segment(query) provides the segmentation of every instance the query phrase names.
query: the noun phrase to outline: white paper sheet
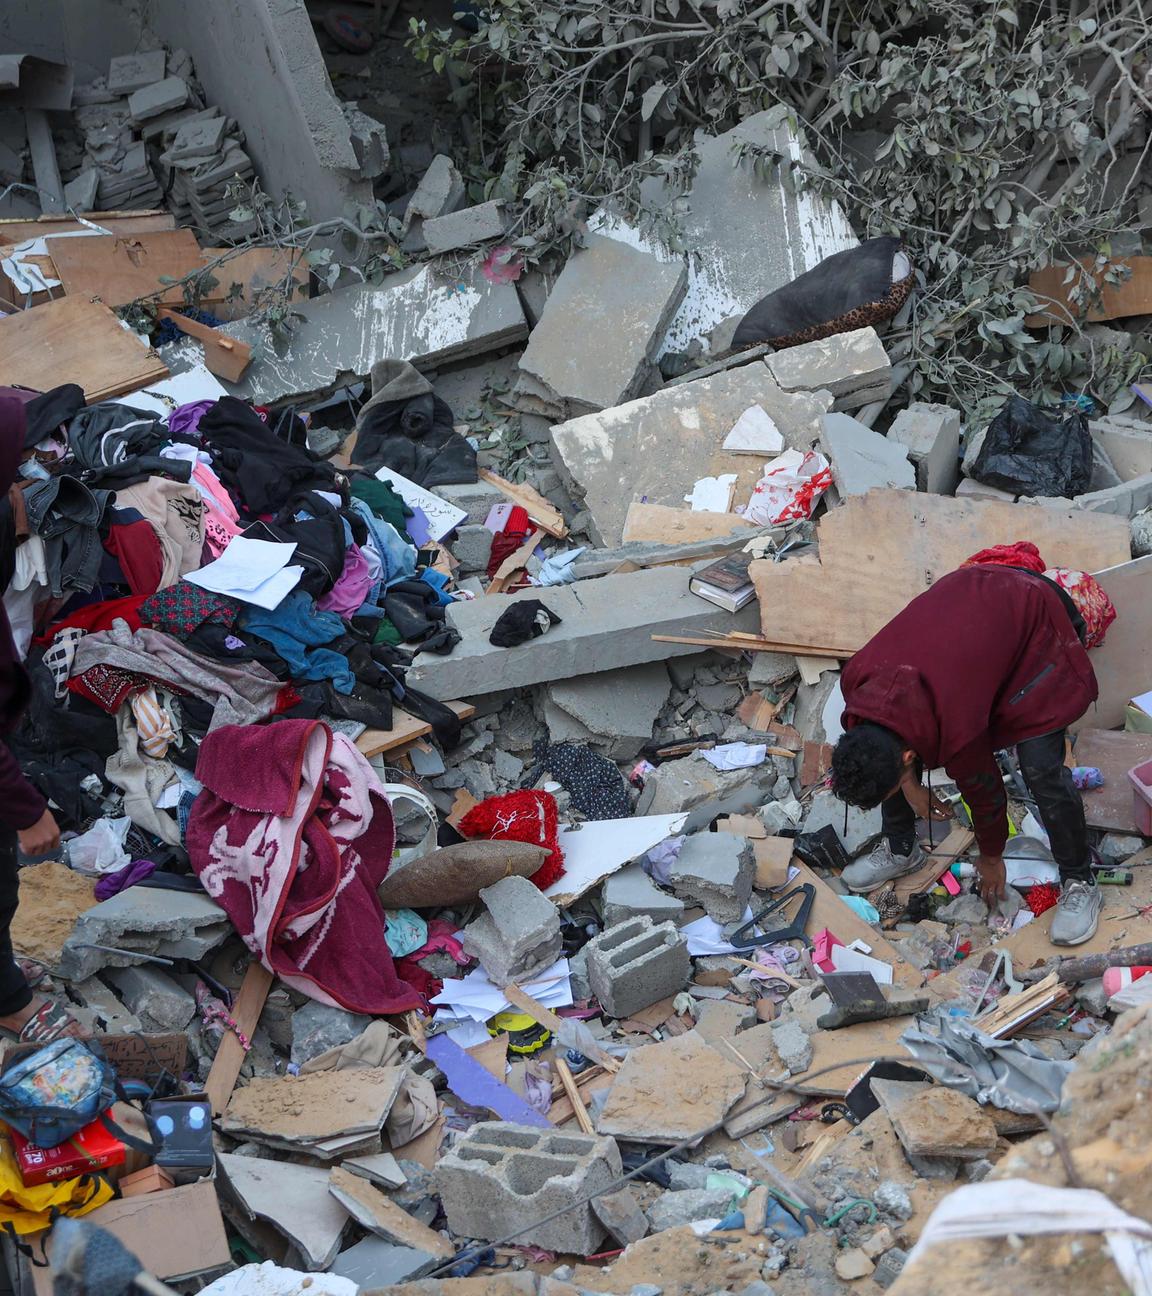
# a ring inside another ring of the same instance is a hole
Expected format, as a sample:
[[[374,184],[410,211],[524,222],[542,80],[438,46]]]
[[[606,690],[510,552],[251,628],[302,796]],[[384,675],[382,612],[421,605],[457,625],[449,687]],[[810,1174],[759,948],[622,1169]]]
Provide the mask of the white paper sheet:
[[[401,475],[385,467],[374,473],[377,479],[391,483],[396,490],[410,507],[420,509],[426,517],[432,539],[439,541],[468,517],[466,512]]]
[[[757,766],[765,762],[767,750],[766,744],[749,744],[742,741],[723,744],[711,749],[698,751],[697,756],[706,761],[719,771],[726,771]]]
[[[687,939],[689,955],[696,957],[737,953],[737,948],[730,943],[723,934],[723,927],[707,916],[681,926],[680,931]],[[741,920],[744,924],[752,920],[753,914],[749,906]],[[747,955],[751,952],[744,948],[741,952]]]
[[[679,833],[688,817],[686,813],[585,822],[578,828],[562,826],[559,835],[559,843],[564,856],[566,873],[559,879],[543,893],[562,906],[581,896],[604,878],[619,870],[666,838]]]
[[[275,609],[298,584],[304,570],[301,566],[288,565],[296,547],[295,543],[279,543],[238,536],[232,539],[220,557],[196,571],[186,575],[185,579],[202,588],[225,595],[267,610]]]
[[[440,1009],[437,1013],[437,1020],[463,1022],[470,1021],[485,1022],[495,1015],[511,1007],[500,988],[491,981],[481,968],[476,968],[463,979],[445,979],[441,993],[429,1001]],[[573,999],[568,959],[562,958],[531,981],[523,984],[521,988],[544,1007],[553,1008],[571,1006]]]
[[[153,411],[166,417],[177,406],[203,400],[216,400],[228,394],[226,389],[204,365],[200,364],[186,371],[123,396],[114,398],[114,403],[124,404],[137,409]]]
[[[734,489],[737,478],[737,474],[722,474],[724,475],[704,477],[696,481],[691,494],[684,497],[685,502],[689,502],[691,511],[705,511],[727,513],[731,508]]]
[[[736,453],[774,455],[784,449],[784,438],[778,427],[761,405],[755,404],[742,413],[723,442],[723,449]]]
[[[893,969],[889,964],[845,946],[841,945],[832,947],[829,957],[836,972],[863,972],[870,973],[878,984],[888,985],[893,983]]]

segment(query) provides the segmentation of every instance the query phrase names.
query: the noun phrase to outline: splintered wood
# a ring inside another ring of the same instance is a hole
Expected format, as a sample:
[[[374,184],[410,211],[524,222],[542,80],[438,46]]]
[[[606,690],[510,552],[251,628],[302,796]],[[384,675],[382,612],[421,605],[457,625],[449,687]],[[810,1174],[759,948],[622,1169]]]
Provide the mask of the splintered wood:
[[[1016,1033],[1029,1023],[1050,1010],[1070,1000],[1071,994],[1061,983],[1058,975],[1054,972],[1023,992],[1005,996],[990,1010],[977,1017],[974,1023],[982,1032],[998,1039],[1006,1038]]]
[[[801,555],[780,563],[758,561],[749,567],[762,611],[764,639],[786,640],[796,651],[814,652],[829,645],[851,652],[859,649],[915,597],[984,547],[1023,540],[1035,542],[1046,563],[1089,571],[1127,562],[1130,551],[1128,520],[1081,510],[1025,506],[1005,502],[953,498],[899,490],[873,490],[824,515],[818,526],[819,556]]]

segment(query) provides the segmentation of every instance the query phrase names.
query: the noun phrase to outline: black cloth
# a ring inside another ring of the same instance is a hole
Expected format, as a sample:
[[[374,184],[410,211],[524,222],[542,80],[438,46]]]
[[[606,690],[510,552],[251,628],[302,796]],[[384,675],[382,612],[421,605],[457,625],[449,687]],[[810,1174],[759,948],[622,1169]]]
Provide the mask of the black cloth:
[[[427,488],[448,484],[477,482],[477,452],[466,439],[454,431],[452,411],[445,401],[430,392],[410,399],[376,404],[366,415],[360,427],[354,452],[356,461],[371,471],[386,467]]]
[[[574,744],[552,744],[540,739],[533,750],[538,764],[523,780],[525,787],[534,784],[542,770],[548,770],[569,794],[572,806],[587,820],[601,820],[631,817],[632,808],[626,785],[618,768],[604,756],[585,746]]]
[[[25,404],[26,429],[24,441],[24,449],[30,449],[68,423],[85,407],[85,396],[82,388],[74,383],[65,383],[37,396]]]
[[[15,830],[0,826],[0,1017],[7,1017],[24,1009],[32,1000],[32,992],[14,957],[10,928],[18,906],[19,872],[17,861],[17,840]]]
[[[226,395],[201,417],[198,427],[204,446],[211,453],[214,469],[225,487],[249,515],[276,513],[302,491],[335,489],[336,469],[307,450],[276,434],[246,402]]]
[[[419,643],[422,649],[443,654],[449,652],[460,640],[459,633],[447,626],[445,606],[441,604],[434,588],[428,582],[418,579],[408,579],[390,586],[384,595],[383,606],[387,616],[406,643]]]
[[[530,599],[516,603],[501,614],[490,633],[489,640],[492,645],[510,647],[520,645],[544,633],[554,625],[562,623],[562,619],[539,600]]]
[[[292,564],[302,566],[304,570],[297,587],[317,599],[332,589],[343,572],[346,553],[344,526],[340,512],[328,501],[312,491],[288,500],[271,522],[256,521],[243,532],[244,537],[283,543],[294,543],[296,547],[291,560]],[[301,518],[295,516],[302,511],[312,516]]]
[[[69,423],[68,441],[77,464],[84,471],[98,472],[130,463],[142,455],[151,455],[167,441],[167,427],[156,413],[109,401],[89,406],[79,411]]]

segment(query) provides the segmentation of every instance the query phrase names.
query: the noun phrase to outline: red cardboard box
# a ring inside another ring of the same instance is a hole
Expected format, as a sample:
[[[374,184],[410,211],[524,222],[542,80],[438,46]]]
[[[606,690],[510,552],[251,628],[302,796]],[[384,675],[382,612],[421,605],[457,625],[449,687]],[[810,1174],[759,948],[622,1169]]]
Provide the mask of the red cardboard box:
[[[82,1129],[69,1140],[51,1149],[44,1149],[32,1144],[16,1130],[8,1129],[23,1182],[27,1187],[38,1186],[55,1180],[72,1178],[123,1164],[126,1154],[126,1146],[97,1120]]]

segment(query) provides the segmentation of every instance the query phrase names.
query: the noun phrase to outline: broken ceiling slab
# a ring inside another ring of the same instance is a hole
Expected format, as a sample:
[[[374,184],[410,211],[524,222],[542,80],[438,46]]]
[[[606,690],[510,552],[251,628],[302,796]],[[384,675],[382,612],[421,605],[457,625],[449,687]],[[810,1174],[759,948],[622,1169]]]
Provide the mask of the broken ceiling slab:
[[[728,473],[736,473],[735,504],[746,504],[761,473],[762,461],[752,456],[724,451],[723,442],[748,407],[759,404],[779,429],[788,448],[807,449],[820,433],[820,418],[831,406],[829,393],[787,393],[778,386],[764,363],[757,363],[690,383],[669,387],[654,395],[558,424],[551,429],[552,458],[570,494],[583,501],[590,514],[589,533],[598,544],[611,547],[621,543],[631,501],[681,508],[697,479]]]
[[[232,393],[256,404],[320,393],[349,380],[368,377],[373,363],[382,358],[404,359],[421,368],[485,353],[524,338],[529,330],[513,284],[490,284],[479,271],[448,279],[430,263],[390,276],[382,284],[353,287],[294,304],[293,309],[299,316],[287,347],[278,355],[267,324],[238,321],[230,324],[222,331],[253,346],[256,357],[241,382],[231,385]]]
[[[834,482],[842,499],[865,494],[874,489],[888,487],[916,490],[916,470],[908,458],[906,445],[888,438],[848,415],[840,413],[829,413],[824,416],[821,437],[822,447],[831,461]]]
[[[646,853],[659,843],[683,830],[687,816],[683,814],[640,815],[626,819],[591,821],[560,828],[559,841],[565,864],[565,874],[543,892],[561,908],[566,907],[605,878]]]
[[[819,556],[801,555],[778,563],[754,562],[750,569],[763,613],[763,632],[778,637],[786,625],[788,642],[802,648],[823,646],[853,652],[938,578],[958,568],[971,555],[992,545],[1031,540],[1049,564],[1091,571],[1126,562],[1130,548],[1127,519],[1081,511],[939,496],[904,490],[872,490],[827,513],[818,524]]]
[[[1152,602],[1147,595],[1152,583],[1152,556],[1143,556],[1093,573],[1117,609],[1117,619],[1108,629],[1104,643],[1091,651],[1090,658],[1099,688],[1098,702],[1073,727],[1105,728],[1123,726],[1128,702],[1134,696],[1152,687]],[[1042,549],[1046,561],[1051,561]]]
[[[805,391],[828,390],[834,397],[833,409],[837,411],[861,408],[874,401],[886,400],[891,393],[892,371],[887,354],[875,329],[870,327],[842,333],[779,351],[766,357],[765,363],[780,386],[787,391]]]
[[[654,251],[624,222],[604,217],[584,247],[574,252],[554,285],[545,310],[520,361],[520,369],[533,380],[533,389],[553,404],[557,417],[568,417],[617,405],[639,394],[652,376],[654,361],[668,323],[684,295],[686,272],[683,257],[670,258]]]
[[[599,672],[695,653],[695,646],[654,641],[652,635],[695,636],[707,630],[754,630],[758,619],[754,603],[734,615],[688,592],[690,572],[685,568],[665,567],[608,576],[543,590],[533,587],[505,596],[480,598],[452,604],[446,610],[448,624],[459,632],[462,640],[447,657],[419,656],[408,672],[407,683],[441,700],[480,695],[587,674],[592,666]],[[515,602],[538,598],[562,620],[543,635],[515,647],[499,647],[488,642],[495,621]]]
[[[700,160],[689,191],[680,195],[672,184],[655,178],[645,182],[641,194],[648,207],[660,209],[680,226],[679,242],[690,250],[687,292],[667,332],[662,352],[686,351],[696,341],[715,353],[726,349],[738,321],[757,301],[811,269],[827,257],[859,243],[842,208],[805,189],[795,193],[782,177],[758,175],[750,158],[737,163],[736,150],[742,145],[780,154],[793,166],[804,156],[801,141],[787,125],[776,125],[781,113],[771,110],[751,116],[720,137],[697,132],[696,145]]]
[[[610,759],[620,761],[634,758],[643,746],[652,740],[654,724],[671,691],[671,681],[663,661],[552,682],[546,690],[546,716],[552,741],[579,741],[602,747]]]

